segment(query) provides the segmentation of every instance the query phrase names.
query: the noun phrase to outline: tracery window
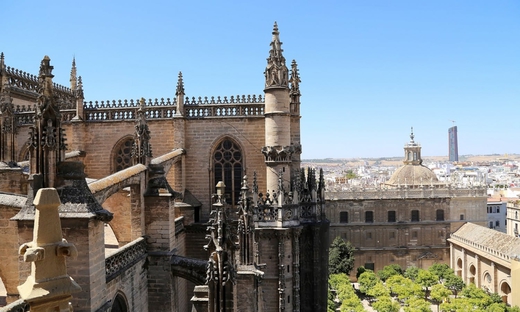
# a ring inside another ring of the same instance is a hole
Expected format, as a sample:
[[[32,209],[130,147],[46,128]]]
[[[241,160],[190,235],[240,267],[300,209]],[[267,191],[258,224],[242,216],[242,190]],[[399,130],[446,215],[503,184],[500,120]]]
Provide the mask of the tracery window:
[[[239,198],[241,185],[241,181],[243,174],[243,159],[240,147],[230,139],[225,139],[219,144],[218,144],[213,154],[214,170],[214,185],[220,181],[223,181],[225,185],[225,193],[228,197],[227,202],[233,206],[235,206]]]
[[[114,164],[114,168],[116,172],[131,167],[133,164],[132,157],[131,152],[132,154],[132,147],[134,143],[133,138],[128,138],[121,143],[116,149],[115,151]]]

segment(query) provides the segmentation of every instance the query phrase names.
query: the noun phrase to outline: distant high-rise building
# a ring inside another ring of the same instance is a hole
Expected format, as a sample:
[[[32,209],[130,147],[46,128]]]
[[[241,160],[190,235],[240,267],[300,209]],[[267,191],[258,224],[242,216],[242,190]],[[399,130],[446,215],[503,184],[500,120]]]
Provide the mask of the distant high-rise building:
[[[454,161],[458,161],[458,147],[457,130],[457,126],[454,126],[448,129],[449,137],[449,161],[454,162]]]

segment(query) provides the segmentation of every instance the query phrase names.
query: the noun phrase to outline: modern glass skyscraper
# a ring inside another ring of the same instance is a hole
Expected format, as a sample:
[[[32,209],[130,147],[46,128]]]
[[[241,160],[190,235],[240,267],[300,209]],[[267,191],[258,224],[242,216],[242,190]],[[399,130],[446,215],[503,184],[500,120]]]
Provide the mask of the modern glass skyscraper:
[[[448,129],[449,139],[449,161],[453,162],[458,161],[458,145],[457,130],[457,126],[454,126]]]

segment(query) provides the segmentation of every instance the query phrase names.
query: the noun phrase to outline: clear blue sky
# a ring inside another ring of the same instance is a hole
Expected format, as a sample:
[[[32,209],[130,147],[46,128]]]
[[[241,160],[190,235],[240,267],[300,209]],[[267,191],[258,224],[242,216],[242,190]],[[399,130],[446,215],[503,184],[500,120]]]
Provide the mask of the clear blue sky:
[[[105,100],[174,97],[178,72],[182,70],[187,96],[223,96],[263,93],[263,81],[273,22],[277,20],[288,66],[293,58],[298,61],[301,78],[303,159],[334,157],[334,158],[400,156],[412,125],[425,156],[442,156],[448,153],[448,129],[455,119],[459,132],[459,154],[520,153],[520,1],[416,1],[375,1],[32,1],[4,1],[1,6],[2,24],[0,51],[4,51],[7,65],[36,74],[43,55],[49,55],[55,68],[55,82],[68,86],[72,56],[76,57],[78,72],[83,78],[86,100]]]

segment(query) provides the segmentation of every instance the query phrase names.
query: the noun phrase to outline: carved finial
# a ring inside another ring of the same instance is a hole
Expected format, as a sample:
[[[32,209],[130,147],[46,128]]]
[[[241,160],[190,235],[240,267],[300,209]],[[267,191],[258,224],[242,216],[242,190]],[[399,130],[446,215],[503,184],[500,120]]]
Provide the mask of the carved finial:
[[[285,63],[285,59],[283,55],[283,49],[281,49],[282,42],[280,41],[277,23],[275,22],[273,27],[271,47],[267,61],[267,66],[265,72],[264,71],[266,82],[266,88],[275,87],[281,87],[285,88],[288,87],[288,70]]]
[[[182,73],[183,72],[179,72],[177,86],[176,91],[176,95],[181,97],[184,96],[185,93],[183,80]]]
[[[4,57],[4,53],[2,51],[0,54],[0,71],[2,71],[2,73],[5,69]]]
[[[83,86],[82,81],[82,77],[80,76],[79,75],[78,80],[77,93],[77,95],[78,97],[83,99],[84,97]]]
[[[76,66],[75,57],[74,55],[72,62],[72,64],[70,76],[70,82],[71,90],[75,91],[77,87],[77,71]]]
[[[411,134],[410,135],[411,143],[414,143],[414,140],[413,127],[411,127]]]
[[[41,62],[40,69],[39,73],[40,77],[49,77],[53,78],[54,77],[52,74],[53,66],[50,65],[50,60],[49,56],[45,55]]]

